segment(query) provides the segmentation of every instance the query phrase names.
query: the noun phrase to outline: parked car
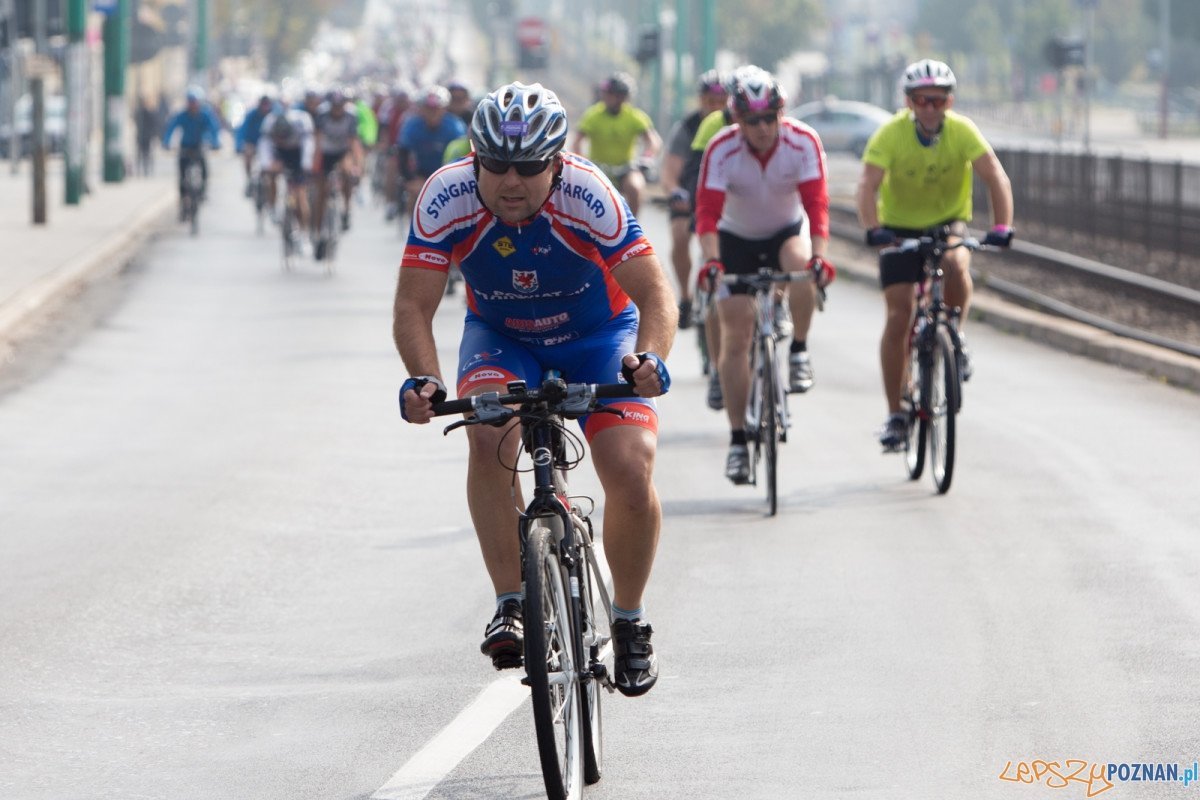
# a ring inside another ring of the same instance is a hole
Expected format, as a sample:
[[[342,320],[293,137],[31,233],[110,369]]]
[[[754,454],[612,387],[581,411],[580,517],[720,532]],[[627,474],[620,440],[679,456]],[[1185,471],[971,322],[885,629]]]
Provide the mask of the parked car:
[[[788,115],[800,120],[815,129],[822,141],[826,151],[850,151],[856,156],[861,156],[867,142],[876,129],[893,116],[891,112],[870,103],[840,100],[831,96],[820,100],[803,104],[789,111]]]
[[[62,152],[65,146],[66,128],[66,98],[62,95],[47,95],[45,99],[44,124],[47,152],[52,153]],[[32,148],[31,142],[32,128],[32,96],[26,93],[17,102],[14,109],[15,125],[19,140],[19,151],[21,158],[30,155]],[[12,137],[11,127],[8,122],[0,123],[0,154],[7,159]]]

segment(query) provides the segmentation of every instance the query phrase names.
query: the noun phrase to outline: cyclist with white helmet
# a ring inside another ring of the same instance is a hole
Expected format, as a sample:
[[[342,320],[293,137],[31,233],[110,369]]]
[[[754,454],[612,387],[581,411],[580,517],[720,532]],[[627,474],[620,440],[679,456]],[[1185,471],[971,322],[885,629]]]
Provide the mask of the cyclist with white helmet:
[[[539,385],[543,368],[559,368],[568,382],[611,383],[625,366],[632,369],[637,398],[604,401],[625,415],[594,414],[580,420],[598,477],[611,502],[605,508],[603,538],[612,574],[616,687],[628,696],[642,695],[654,685],[659,671],[643,602],[660,530],[661,508],[652,479],[659,419],[652,398],[666,392],[670,383],[664,360],[675,336],[676,312],[672,292],[652,247],[608,180],[584,159],[562,150],[567,136],[567,116],[556,95],[539,84],[512,83],[493,91],[476,107],[470,131],[475,157],[452,162],[432,174],[420,193],[400,271],[394,309],[394,340],[410,376],[401,391],[403,417],[414,424],[430,422],[432,400],[446,395],[431,323],[445,289],[451,264],[460,265],[469,301],[455,378],[458,397],[504,390],[510,380]],[[467,480],[468,504],[498,602],[481,648],[497,668],[519,665],[523,641],[520,555],[515,531],[518,519],[510,473],[501,463],[516,463],[519,438],[506,427],[470,426],[470,451]]]
[[[300,228],[305,230],[310,219],[306,181],[313,168],[315,150],[314,129],[311,115],[303,109],[280,107],[264,120],[260,133],[257,150],[261,170],[267,181],[267,203],[272,212],[272,216],[276,216],[277,176],[285,174],[286,188],[294,203]]]
[[[972,216],[972,172],[978,174],[988,190],[994,224],[984,240],[985,244],[1008,247],[1012,238],[1013,202],[1009,179],[992,149],[972,121],[952,110],[957,80],[949,66],[940,61],[924,59],[907,66],[903,79],[907,105],[873,134],[862,157],[863,167],[856,196],[859,220],[867,230],[867,245],[886,247],[900,238],[912,238],[948,225],[952,242],[961,239]],[[885,452],[902,450],[907,434],[907,420],[901,405],[908,336],[916,306],[915,285],[922,280],[922,261],[916,253],[883,252],[880,257],[880,279],[886,306],[886,319],[880,345],[880,359],[888,416],[878,436]],[[945,301],[950,308],[960,307],[959,328],[967,316],[972,289],[969,249],[959,248],[948,251],[943,258]],[[971,376],[969,360],[963,366],[963,380]]]
[[[785,295],[794,321],[789,352],[789,392],[806,392],[813,386],[813,374],[807,351],[807,336],[815,307],[817,290],[834,279],[834,267],[825,258],[829,235],[825,154],[817,133],[810,127],[781,113],[785,100],[784,92],[770,72],[754,67],[740,69],[729,100],[735,124],[719,131],[707,145],[702,161],[696,196],[696,229],[704,259],[730,274],[754,274],[763,266],[789,272],[812,271],[815,280],[792,285]],[[749,286],[720,287],[716,304],[721,336],[717,367],[732,435],[724,474],[735,484],[747,484],[751,473],[744,420],[750,383],[749,355],[754,335],[755,310]]]

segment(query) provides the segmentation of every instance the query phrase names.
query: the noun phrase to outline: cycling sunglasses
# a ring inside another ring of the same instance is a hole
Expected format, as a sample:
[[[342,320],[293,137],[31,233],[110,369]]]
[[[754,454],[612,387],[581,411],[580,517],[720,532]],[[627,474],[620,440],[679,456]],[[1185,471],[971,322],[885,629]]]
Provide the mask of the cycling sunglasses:
[[[778,121],[778,114],[775,112],[760,114],[742,116],[739,121],[741,125],[752,126],[756,126],[764,124],[769,125]]]
[[[941,96],[913,94],[910,97],[914,104],[920,107],[930,107],[939,109],[946,105],[949,99],[949,96]]]
[[[553,163],[553,159],[530,161],[509,161],[487,157],[479,156],[479,163],[488,172],[499,175],[506,174],[510,168],[514,168],[519,176],[530,177],[541,174]]]

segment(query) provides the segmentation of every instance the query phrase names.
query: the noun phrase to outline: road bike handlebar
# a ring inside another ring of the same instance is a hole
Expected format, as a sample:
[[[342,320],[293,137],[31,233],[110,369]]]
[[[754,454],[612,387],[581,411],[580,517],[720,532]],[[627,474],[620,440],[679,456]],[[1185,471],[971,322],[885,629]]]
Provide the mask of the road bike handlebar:
[[[723,274],[720,279],[722,284],[731,285],[745,285],[758,289],[766,289],[773,284],[813,281],[815,277],[814,273],[809,270],[794,272],[771,271],[763,269],[755,273],[743,274]],[[816,302],[818,310],[823,311],[826,298],[826,292],[824,287],[818,287]]]
[[[474,417],[462,424],[498,423],[522,414],[546,415],[557,414],[567,418],[576,418],[599,410],[596,400],[637,397],[633,386],[625,383],[608,384],[567,383],[559,379],[548,379],[540,387],[526,388],[522,382],[509,383],[507,393],[487,392],[472,396],[433,404],[433,415],[439,416],[474,412]]]

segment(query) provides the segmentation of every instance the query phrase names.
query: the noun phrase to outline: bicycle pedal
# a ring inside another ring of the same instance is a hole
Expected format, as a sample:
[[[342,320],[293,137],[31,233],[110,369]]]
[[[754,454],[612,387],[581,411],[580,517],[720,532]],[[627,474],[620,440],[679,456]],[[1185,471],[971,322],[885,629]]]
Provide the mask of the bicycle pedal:
[[[493,666],[497,671],[520,668],[523,666],[523,659],[521,655],[508,653],[494,655],[492,658]],[[522,680],[523,684],[527,678]]]

